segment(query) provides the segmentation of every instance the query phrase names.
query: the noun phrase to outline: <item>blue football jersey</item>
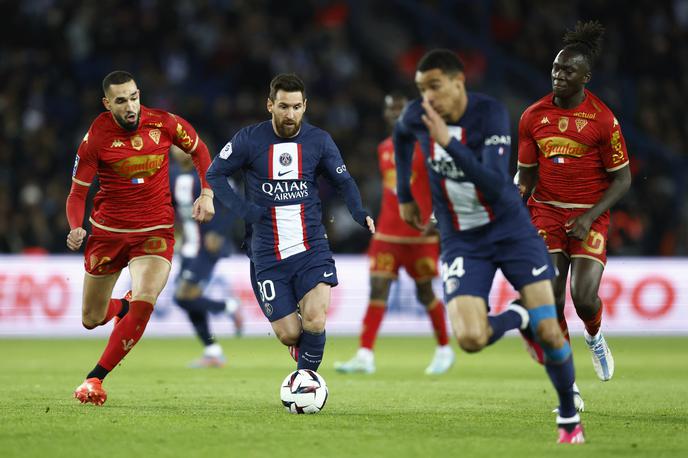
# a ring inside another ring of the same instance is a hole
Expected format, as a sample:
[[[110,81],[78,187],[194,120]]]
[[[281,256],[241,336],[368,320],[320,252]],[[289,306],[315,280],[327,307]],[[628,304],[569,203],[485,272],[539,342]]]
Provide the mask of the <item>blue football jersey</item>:
[[[421,118],[424,113],[420,98],[410,102],[398,120],[393,134],[397,172],[397,190],[400,203],[412,200],[410,188],[411,161],[414,143],[418,139],[425,158],[429,174],[434,212],[437,219],[443,242],[448,240],[458,233],[509,219],[522,205],[518,192],[509,175],[509,161],[511,141],[509,119],[506,108],[493,98],[479,93],[467,92],[468,101],[466,111],[457,122],[448,124],[451,140],[446,149],[434,142]]]
[[[242,128],[221,151],[209,168],[207,178],[217,197],[231,210],[251,224],[251,244],[250,251],[252,260],[259,265],[271,264],[316,247],[329,247],[322,219],[321,203],[318,192],[317,179],[321,174],[333,184],[343,196],[354,219],[366,228],[366,215],[357,186],[348,172],[338,148],[328,133],[305,122],[296,136],[291,138],[281,138],[275,134],[270,120]],[[227,183],[226,178],[241,170],[245,174],[245,200],[238,196]]]

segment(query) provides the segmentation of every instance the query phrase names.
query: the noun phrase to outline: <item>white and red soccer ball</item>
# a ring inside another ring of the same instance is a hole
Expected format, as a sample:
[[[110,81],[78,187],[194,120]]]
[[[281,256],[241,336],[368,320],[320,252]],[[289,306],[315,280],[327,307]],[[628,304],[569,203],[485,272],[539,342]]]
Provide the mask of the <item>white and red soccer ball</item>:
[[[311,414],[320,412],[323,409],[328,398],[328,389],[325,380],[315,371],[306,369],[302,369],[291,373],[286,377],[282,383],[280,390],[280,395],[284,408],[291,413],[298,414]]]

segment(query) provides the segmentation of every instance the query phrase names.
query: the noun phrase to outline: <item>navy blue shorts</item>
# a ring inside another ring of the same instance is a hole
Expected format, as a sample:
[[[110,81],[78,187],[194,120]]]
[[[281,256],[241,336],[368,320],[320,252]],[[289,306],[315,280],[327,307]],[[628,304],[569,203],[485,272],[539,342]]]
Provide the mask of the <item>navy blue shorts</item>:
[[[203,288],[210,279],[216,264],[219,258],[212,256],[204,250],[200,250],[197,256],[192,258],[186,257],[182,257],[180,270],[177,278],[198,285]]]
[[[335,287],[338,283],[337,274],[334,261],[329,250],[313,248],[313,249],[297,254],[268,266],[258,266],[251,263],[251,280],[254,293],[263,313],[270,322],[280,319],[298,310],[298,304],[305,295],[319,283],[325,283]]]
[[[544,280],[551,280],[555,274],[554,267],[544,242],[528,219],[521,218],[519,213],[518,221],[503,228],[493,223],[477,229],[455,234],[452,238],[442,245],[442,271],[445,303],[449,303],[454,297],[465,295],[483,297],[488,304],[488,297],[496,271],[498,267],[512,286],[518,291],[529,284]]]

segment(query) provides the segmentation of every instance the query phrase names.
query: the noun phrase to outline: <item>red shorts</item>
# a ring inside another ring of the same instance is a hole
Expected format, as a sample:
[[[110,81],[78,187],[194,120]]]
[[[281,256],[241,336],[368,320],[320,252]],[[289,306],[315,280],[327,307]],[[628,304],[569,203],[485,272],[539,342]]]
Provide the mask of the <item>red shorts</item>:
[[[422,280],[435,278],[438,274],[439,243],[434,242],[428,243],[395,243],[372,239],[368,251],[371,273],[390,278],[397,278],[399,269],[402,265],[407,273],[415,280]]]
[[[606,247],[610,216],[608,211],[599,216],[592,224],[587,239],[581,240],[568,236],[565,227],[566,221],[586,212],[587,208],[562,208],[542,203],[534,202],[530,200],[528,205],[533,223],[538,230],[539,235],[543,237],[550,253],[562,253],[570,257],[583,257],[596,260],[604,265],[606,264]]]
[[[120,271],[134,258],[145,256],[159,256],[171,262],[174,249],[174,228],[169,228],[143,232],[132,232],[122,233],[107,231],[94,226],[86,244],[85,253],[85,269],[87,273],[96,276],[109,275]]]

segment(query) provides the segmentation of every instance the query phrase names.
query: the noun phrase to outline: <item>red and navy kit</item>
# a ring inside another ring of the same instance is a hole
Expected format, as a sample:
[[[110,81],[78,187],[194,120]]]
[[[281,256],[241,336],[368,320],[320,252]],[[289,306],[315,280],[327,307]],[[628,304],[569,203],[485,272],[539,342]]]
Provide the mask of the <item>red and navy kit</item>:
[[[461,118],[448,126],[451,139],[446,149],[437,144],[429,135],[421,117],[424,113],[420,99],[409,102],[396,125],[393,136],[397,169],[397,193],[400,202],[409,202],[412,198],[410,183],[412,154],[415,140],[419,142],[427,165],[434,209],[440,231],[445,303],[460,295],[472,295],[487,298],[496,269],[500,268],[512,285],[517,289],[534,282],[552,278],[554,272],[550,258],[543,243],[532,224],[518,192],[509,175],[509,160],[511,141],[509,120],[506,108],[494,99],[479,93],[467,92],[467,107]]]
[[[437,276],[437,263],[439,256],[439,238],[435,235],[427,236],[404,222],[399,215],[399,204],[396,195],[396,168],[394,158],[394,148],[391,136],[379,144],[377,152],[383,188],[381,210],[376,222],[376,232],[373,236],[368,251],[371,273],[390,278],[396,278],[400,267],[404,267],[408,274],[415,279],[428,279]],[[432,212],[432,203],[427,172],[422,153],[418,146],[414,152],[411,181],[412,193],[419,206],[422,222],[426,224]]]
[[[205,181],[205,173],[210,161],[207,148],[191,125],[183,119],[168,112],[141,106],[139,126],[135,131],[127,131],[116,122],[110,112],[101,113],[93,122],[79,147],[75,161],[72,179],[73,183],[67,202],[67,215],[71,229],[82,226],[87,189],[97,174],[100,188],[94,198],[93,209],[89,219],[93,227],[93,235],[89,238],[86,248],[86,272],[98,275],[113,273],[121,269],[135,255],[158,255],[170,260],[173,252],[174,240],[173,236],[174,212],[171,201],[169,178],[169,147],[174,145],[191,154],[204,186],[209,187]],[[108,234],[130,234],[142,248],[139,252],[126,253],[122,246],[112,253],[115,245],[119,247],[124,242],[108,239]]]
[[[571,256],[582,256],[596,259],[603,263],[606,261],[605,249],[609,220],[609,211],[605,212],[593,222],[588,239],[583,241],[567,237],[564,224],[570,219],[584,212],[598,202],[610,184],[610,173],[630,165],[624,138],[619,124],[610,109],[590,91],[585,90],[585,98],[579,106],[569,109],[561,108],[553,104],[553,94],[549,94],[528,107],[522,116],[519,125],[519,167],[538,167],[538,183],[528,202],[533,221],[544,238],[551,252],[562,252]]]

